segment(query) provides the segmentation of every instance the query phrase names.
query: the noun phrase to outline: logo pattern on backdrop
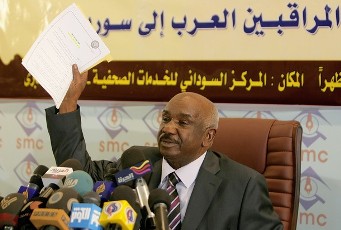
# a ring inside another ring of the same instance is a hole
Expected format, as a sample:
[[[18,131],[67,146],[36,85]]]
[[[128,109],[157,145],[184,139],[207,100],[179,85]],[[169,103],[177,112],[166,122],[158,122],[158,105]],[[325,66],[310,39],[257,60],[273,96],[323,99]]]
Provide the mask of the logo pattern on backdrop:
[[[267,111],[250,111],[243,116],[245,118],[252,118],[269,119],[276,119],[276,117],[271,113],[273,112]]]
[[[106,131],[112,139],[116,137],[117,135],[123,131],[128,132],[128,130],[123,124],[123,120],[126,120],[127,118],[131,118],[127,112],[121,107],[107,107],[98,117],[98,119],[101,124]]]
[[[16,114],[16,119],[24,131],[27,135],[28,136],[30,136],[34,131],[38,129],[42,130],[41,124],[40,126],[37,121],[38,116],[39,112],[41,114],[43,114],[41,110],[39,109],[35,103],[29,102]]]
[[[297,116],[294,119],[300,122],[302,126],[303,130],[303,135],[302,140],[303,144],[307,147],[309,147],[319,139],[326,140],[327,138],[320,129],[320,126],[323,122],[330,125],[330,124],[322,114],[317,110],[313,111],[303,111]]]
[[[22,184],[28,184],[29,181],[35,169],[37,168],[38,164],[36,160],[32,155],[30,152],[14,169],[14,171],[17,176]]]
[[[305,171],[301,173],[301,185],[300,192],[301,190],[300,199],[300,203],[305,210],[309,209],[317,203],[321,203],[323,204],[325,203],[325,199],[320,195],[320,191],[322,187],[323,186],[329,189],[328,185],[324,182],[320,176],[310,167],[308,167]]]
[[[164,105],[156,105],[143,117],[143,121],[154,136],[157,137],[158,130],[162,119],[162,111],[164,107]]]

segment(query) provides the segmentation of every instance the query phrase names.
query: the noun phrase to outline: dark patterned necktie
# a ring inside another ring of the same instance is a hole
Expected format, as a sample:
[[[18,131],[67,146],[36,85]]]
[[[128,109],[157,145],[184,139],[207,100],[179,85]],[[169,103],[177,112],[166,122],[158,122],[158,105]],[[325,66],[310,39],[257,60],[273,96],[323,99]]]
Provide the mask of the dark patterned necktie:
[[[174,172],[168,175],[168,179],[167,192],[170,194],[171,198],[171,204],[170,209],[168,214],[169,226],[171,230],[179,230],[181,229],[181,225],[180,206],[180,201],[178,193],[176,189],[176,185],[180,180]]]

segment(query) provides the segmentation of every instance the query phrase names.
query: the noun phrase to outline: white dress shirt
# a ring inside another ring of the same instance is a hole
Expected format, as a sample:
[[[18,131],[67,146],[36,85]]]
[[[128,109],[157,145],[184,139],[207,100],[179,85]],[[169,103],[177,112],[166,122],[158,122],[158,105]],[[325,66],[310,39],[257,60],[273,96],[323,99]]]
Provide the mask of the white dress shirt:
[[[168,174],[175,172],[179,178],[180,178],[181,182],[177,183],[176,188],[179,195],[180,201],[180,212],[182,222],[185,215],[189,200],[194,187],[196,177],[206,155],[206,152],[194,161],[176,170],[172,168],[163,157],[162,163],[162,167],[161,182],[158,188],[166,189],[167,185],[168,178]]]

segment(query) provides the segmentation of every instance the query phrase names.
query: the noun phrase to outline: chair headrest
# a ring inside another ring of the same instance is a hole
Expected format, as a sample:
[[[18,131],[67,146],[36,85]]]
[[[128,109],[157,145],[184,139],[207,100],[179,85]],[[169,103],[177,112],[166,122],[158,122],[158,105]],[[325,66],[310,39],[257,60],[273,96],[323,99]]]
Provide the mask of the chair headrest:
[[[264,172],[266,164],[267,148],[269,133],[272,126],[275,120],[273,119],[242,118],[220,118],[218,130],[211,149],[224,154],[236,161],[252,168],[261,173]]]

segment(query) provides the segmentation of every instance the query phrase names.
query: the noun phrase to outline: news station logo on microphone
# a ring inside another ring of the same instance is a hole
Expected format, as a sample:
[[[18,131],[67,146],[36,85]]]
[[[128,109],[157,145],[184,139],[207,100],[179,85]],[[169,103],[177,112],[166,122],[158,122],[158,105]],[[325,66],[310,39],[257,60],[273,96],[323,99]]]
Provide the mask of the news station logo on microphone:
[[[129,202],[125,200],[120,200],[118,201],[112,201],[106,202],[103,204],[103,208],[99,219],[100,224],[105,228],[106,226],[114,224],[119,226],[123,229],[133,229],[137,218],[137,214],[134,209],[130,206]]]
[[[152,166],[149,160],[146,160],[142,162],[128,168],[120,171],[115,174],[115,177],[118,185],[121,185],[141,177],[147,174],[148,173],[152,172]]]
[[[116,184],[114,182],[110,181],[97,181],[94,186],[93,189],[100,197],[103,202],[108,201],[111,194],[114,190],[116,186]]]
[[[101,208],[94,204],[86,203],[73,203],[72,205],[71,216],[69,226],[70,227],[74,229],[82,229],[99,230],[103,228],[99,225],[99,219],[101,212]]]
[[[48,171],[42,176],[42,181],[43,179],[44,186],[48,186],[51,183],[53,183],[61,187],[62,185],[63,187],[63,180],[65,177],[73,172],[73,169],[68,167],[58,167],[52,166],[54,167],[50,167]]]

